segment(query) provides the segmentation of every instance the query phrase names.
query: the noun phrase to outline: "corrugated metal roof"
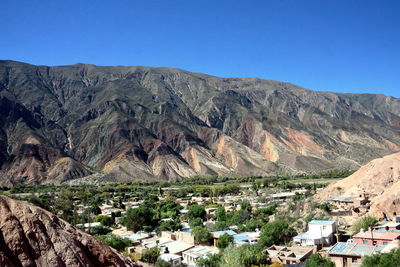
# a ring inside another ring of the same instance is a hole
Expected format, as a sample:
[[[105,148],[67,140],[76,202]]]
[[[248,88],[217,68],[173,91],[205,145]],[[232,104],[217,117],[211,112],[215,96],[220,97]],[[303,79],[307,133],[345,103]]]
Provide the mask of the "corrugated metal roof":
[[[221,231],[211,232],[211,234],[218,236],[220,236],[226,233],[227,234],[232,236],[237,234],[237,233],[231,230],[223,230],[225,231]]]
[[[319,224],[326,225],[330,225],[335,223],[335,221],[331,220],[313,220],[308,223],[310,224]]]
[[[367,231],[365,232],[360,232],[353,236],[353,238],[358,238],[373,239],[371,238],[377,239],[394,240],[399,238],[400,237],[400,233],[399,232],[389,231],[382,232],[380,231],[373,231],[371,234],[371,231]]]
[[[328,250],[328,254],[346,255],[359,256],[368,256],[381,251],[385,246],[372,246],[362,245],[354,243],[350,243],[338,242],[332,248]]]

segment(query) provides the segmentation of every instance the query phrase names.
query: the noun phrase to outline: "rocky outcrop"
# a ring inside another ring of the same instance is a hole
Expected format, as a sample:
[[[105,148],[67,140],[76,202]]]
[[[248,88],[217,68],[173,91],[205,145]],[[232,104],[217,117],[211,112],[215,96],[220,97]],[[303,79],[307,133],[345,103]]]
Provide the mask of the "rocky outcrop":
[[[197,175],[206,176],[239,176],[283,174],[297,172],[319,172],[334,168],[357,168],[371,160],[398,151],[400,147],[400,99],[380,95],[337,94],[326,92],[315,92],[288,83],[252,78],[222,78],[170,68],[126,67],[106,67],[83,64],[55,67],[37,66],[11,61],[0,61],[0,178],[0,184],[12,185],[22,183],[34,184],[43,183],[63,183],[87,176],[106,181],[157,180],[173,180]]]
[[[44,210],[26,202],[16,201],[4,196],[0,196],[0,266],[9,267],[16,267],[20,266],[29,267],[65,267],[69,266],[73,267],[126,266],[139,266],[139,265],[117,253],[115,250],[103,244],[98,240],[93,237],[74,228],[70,225],[56,216]]]
[[[350,176],[337,182],[331,184],[325,189],[318,193],[317,198],[320,201],[332,199],[334,197],[358,197],[364,194],[368,194],[371,201],[371,206],[369,212],[369,214],[382,219],[385,215],[389,218],[392,218],[394,212],[400,215],[400,153],[396,153],[382,158],[376,159],[361,167],[360,169]]]

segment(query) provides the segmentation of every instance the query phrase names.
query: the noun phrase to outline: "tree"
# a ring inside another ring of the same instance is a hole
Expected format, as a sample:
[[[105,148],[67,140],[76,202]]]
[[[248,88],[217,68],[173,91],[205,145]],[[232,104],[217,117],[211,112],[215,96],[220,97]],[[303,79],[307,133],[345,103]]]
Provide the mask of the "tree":
[[[142,255],[141,260],[144,262],[152,264],[156,263],[158,258],[160,255],[160,249],[158,247],[154,247],[145,251]]]
[[[190,218],[189,224],[191,228],[193,228],[197,226],[203,226],[203,222],[201,218],[192,218],[191,220]]]
[[[281,220],[280,220],[268,223],[263,226],[261,231],[259,243],[262,247],[265,247],[273,245],[277,245],[287,243],[290,239],[290,238],[296,234],[294,229],[293,228],[289,226],[288,222]]]
[[[208,243],[212,240],[212,236],[206,228],[201,226],[196,226],[198,227],[194,227],[192,233],[194,237],[195,241],[199,242],[200,243]]]
[[[241,206],[241,210],[246,211],[248,211],[250,214],[252,211],[252,207],[249,201],[242,201],[240,205]]]
[[[171,265],[171,264],[159,258],[156,262],[155,265],[157,267],[170,267]]]
[[[218,207],[215,212],[215,217],[218,222],[225,221],[226,219],[226,212],[224,207],[222,206],[218,206]]]
[[[99,222],[104,226],[109,226],[107,227],[113,226],[115,222],[113,217],[112,217],[105,215],[97,215],[94,219],[93,221],[95,222]]]
[[[132,242],[127,238],[122,238],[112,234],[107,234],[109,235],[104,235],[96,236],[96,238],[97,238],[105,244],[112,247],[117,250],[122,252],[123,251],[124,251],[126,247],[132,246]]]
[[[161,224],[156,228],[156,232],[159,233],[162,231],[176,231],[182,228],[182,226],[179,220],[177,219],[175,220],[169,220],[161,222]]]
[[[352,230],[356,232],[358,232],[362,229],[367,230],[371,227],[373,227],[378,222],[376,218],[371,216],[367,216],[360,219],[353,225]]]
[[[232,243],[233,243],[233,237],[230,235],[226,233],[221,236],[220,237],[218,241],[217,246],[218,248],[223,249],[227,247]]]
[[[197,204],[196,204],[189,206],[188,210],[189,219],[198,218],[202,218],[200,219],[204,220],[206,216],[206,212],[204,207]]]
[[[99,226],[95,226],[90,229],[90,234],[93,235],[105,235],[111,232],[112,230],[111,228],[106,226],[100,225]]]
[[[182,208],[183,207],[176,202],[176,198],[172,197],[168,197],[163,200],[157,203],[157,210],[158,210],[160,214],[160,218],[174,218],[178,216],[179,214],[179,212]]]
[[[244,245],[239,247],[235,247],[231,245],[224,249],[221,260],[221,267],[232,267],[230,266],[241,267],[259,266],[265,264],[266,264],[266,258],[263,252],[263,248],[259,246],[255,245]]]
[[[123,221],[128,230],[131,230],[135,232],[142,230],[147,226],[147,228],[151,228],[156,225],[156,221],[154,219],[155,215],[155,211],[152,209],[143,205],[141,205],[137,208],[133,208],[135,209],[130,208],[127,212],[125,217]]]
[[[390,267],[399,266],[400,260],[400,249],[395,249],[397,250],[392,250],[391,252],[382,254],[376,254],[369,256],[365,257],[361,266],[362,267]]]
[[[219,254],[209,254],[205,257],[203,257],[199,259],[196,263],[196,266],[199,267],[220,267],[221,257],[223,255]]]
[[[91,213],[95,215],[101,214],[101,210],[99,206],[97,204],[93,204],[91,208]]]
[[[306,262],[304,267],[335,267],[335,264],[330,259],[324,258],[318,254],[314,254],[310,256],[310,257]]]

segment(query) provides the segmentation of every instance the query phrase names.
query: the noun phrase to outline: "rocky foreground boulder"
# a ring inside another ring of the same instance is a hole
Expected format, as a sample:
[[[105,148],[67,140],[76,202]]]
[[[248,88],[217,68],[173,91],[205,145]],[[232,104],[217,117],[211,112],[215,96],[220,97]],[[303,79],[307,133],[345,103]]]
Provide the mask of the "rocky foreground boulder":
[[[43,267],[71,266],[78,267],[83,266],[87,267],[94,266],[140,266],[131,260],[121,255],[116,251],[93,237],[76,229],[66,222],[51,213],[26,202],[17,201],[4,196],[0,196],[0,266],[5,267],[21,266],[28,267],[28,266]]]

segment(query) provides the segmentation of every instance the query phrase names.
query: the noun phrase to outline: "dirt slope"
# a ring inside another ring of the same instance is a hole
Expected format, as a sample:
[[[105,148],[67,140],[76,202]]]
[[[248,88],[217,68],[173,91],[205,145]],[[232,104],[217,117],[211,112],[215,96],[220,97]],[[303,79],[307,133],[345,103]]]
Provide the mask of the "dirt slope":
[[[393,216],[393,211],[400,215],[400,153],[396,153],[377,159],[373,160],[360,168],[357,172],[346,178],[330,185],[316,196],[317,200],[321,201],[330,199],[337,196],[358,196],[363,193],[369,193],[372,205],[369,214],[381,218],[384,212],[389,217]]]

